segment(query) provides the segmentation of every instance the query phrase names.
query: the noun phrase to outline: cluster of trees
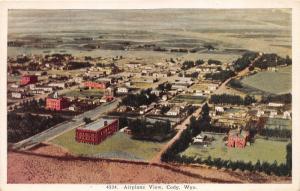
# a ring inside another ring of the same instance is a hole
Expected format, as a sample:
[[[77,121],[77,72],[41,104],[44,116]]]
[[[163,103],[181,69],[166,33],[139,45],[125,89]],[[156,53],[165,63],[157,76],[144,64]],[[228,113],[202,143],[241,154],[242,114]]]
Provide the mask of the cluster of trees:
[[[148,105],[157,100],[157,96],[156,95],[151,93],[151,89],[148,89],[143,91],[139,94],[130,94],[123,98],[122,103],[124,105],[135,107],[138,107],[142,105]]]
[[[199,59],[195,61],[195,65],[198,66],[199,66],[205,63],[204,60],[200,59]]]
[[[256,99],[254,97],[247,95],[243,99],[241,96],[235,95],[225,94],[222,94],[218,95],[212,95],[209,101],[210,103],[219,104],[223,104],[240,105],[249,105],[256,102]]]
[[[162,139],[168,135],[168,134],[172,132],[171,124],[170,121],[156,121],[153,123],[150,122],[145,119],[131,119],[133,120],[128,120],[128,128],[130,129],[132,133],[132,137],[137,139],[156,140],[164,140]]]
[[[288,144],[287,148],[286,163],[284,164],[278,164],[276,160],[272,163],[264,162],[260,162],[260,160],[259,160],[255,163],[250,162],[238,161],[224,160],[220,158],[216,158],[212,159],[209,155],[209,157],[204,159],[200,158],[176,155],[171,158],[169,158],[168,162],[175,162],[189,164],[193,163],[194,164],[204,164],[210,166],[214,166],[218,168],[219,169],[223,167],[227,169],[231,169],[234,170],[239,169],[243,171],[247,170],[251,172],[263,172],[269,175],[274,174],[278,176],[291,176],[292,162],[291,148],[291,144]]]
[[[261,101],[263,103],[275,102],[279,102],[287,104],[290,104],[292,101],[292,97],[291,93],[286,93],[288,94],[274,95],[264,96]]]
[[[206,79],[208,79],[220,81],[222,82],[229,78],[234,76],[235,74],[235,72],[231,70],[221,70],[220,72],[212,73],[207,73],[205,76]]]
[[[204,61],[200,59],[199,59],[195,61],[189,61],[191,60],[187,61],[184,61],[181,68],[183,70],[187,70],[193,67],[198,66],[204,64]]]
[[[92,66],[93,65],[88,62],[84,62],[70,61],[69,63],[68,61],[67,68],[69,70],[73,70],[83,68]]]
[[[230,79],[229,85],[234,88],[243,88],[243,87],[242,83],[238,80],[236,79],[232,79],[231,81]]]
[[[198,78],[199,72],[196,71],[190,74],[185,74],[186,77]]]
[[[25,63],[31,60],[30,59],[30,58],[26,56],[21,56],[23,57],[18,56],[16,60],[16,63],[21,64]]]
[[[214,64],[216,65],[220,65],[223,63],[221,61],[212,59],[209,59],[208,61],[208,65]]]
[[[283,58],[277,55],[277,54],[271,53],[273,54],[265,54],[259,59],[254,63],[254,66],[262,69],[267,69],[269,67],[275,67],[281,65],[291,65],[292,63],[292,61],[290,57],[288,56],[285,57],[287,58]]]
[[[172,84],[167,82],[165,83],[159,84],[157,88],[157,89],[163,91],[161,92],[165,92],[171,90],[172,86]]]
[[[234,70],[237,71],[237,72],[242,70],[249,66],[254,59],[258,56],[258,53],[257,52],[253,52],[249,51],[249,52],[244,53],[241,58],[239,58],[235,61],[234,66]]]
[[[187,70],[195,66],[195,62],[193,61],[184,61],[182,64],[181,70],[182,69],[183,70]]]
[[[27,113],[23,115],[19,115],[13,112],[9,112],[7,117],[7,121],[8,125],[7,128],[8,142],[14,143],[30,137],[47,129],[55,125],[64,121],[64,119],[58,115],[54,115],[51,117],[49,117],[34,115]]]
[[[38,101],[34,99],[30,100],[25,100],[21,105],[21,107],[16,110],[19,112],[38,112],[42,109],[44,108],[45,104],[45,100],[43,99],[39,99]]]

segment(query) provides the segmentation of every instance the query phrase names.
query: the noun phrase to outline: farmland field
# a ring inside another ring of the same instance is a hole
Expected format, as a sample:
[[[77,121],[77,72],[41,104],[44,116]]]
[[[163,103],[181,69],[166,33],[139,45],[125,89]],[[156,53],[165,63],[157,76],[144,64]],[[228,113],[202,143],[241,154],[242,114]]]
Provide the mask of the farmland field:
[[[247,146],[243,149],[235,148],[228,148],[225,144],[223,140],[224,135],[215,135],[213,136],[216,140],[212,142],[213,143],[206,148],[200,145],[192,145],[187,149],[183,152],[179,154],[182,155],[195,157],[206,158],[210,156],[213,158],[220,158],[224,160],[230,160],[235,161],[240,160],[240,161],[256,163],[258,160],[267,162],[272,163],[276,160],[279,163],[285,163],[286,150],[286,146],[288,142],[270,140],[266,140],[261,138],[257,138],[254,143],[251,144],[251,146]]]
[[[291,92],[291,87],[292,79],[291,81],[292,75],[292,66],[287,66],[289,67],[279,68],[277,72],[268,71],[258,72],[257,74],[247,77],[242,80],[241,81],[243,85],[249,86],[269,93],[278,94],[288,93]]]
[[[115,133],[113,136],[109,137],[104,141],[98,145],[94,145],[82,143],[75,142],[75,130],[72,130],[52,140],[51,139],[51,143],[61,146],[67,149],[70,153],[77,155],[83,155],[104,158],[111,158],[131,160],[139,160],[143,161],[145,160],[149,160],[155,156],[160,150],[164,143],[159,143],[147,141],[134,140],[130,138],[127,134],[119,132]]]

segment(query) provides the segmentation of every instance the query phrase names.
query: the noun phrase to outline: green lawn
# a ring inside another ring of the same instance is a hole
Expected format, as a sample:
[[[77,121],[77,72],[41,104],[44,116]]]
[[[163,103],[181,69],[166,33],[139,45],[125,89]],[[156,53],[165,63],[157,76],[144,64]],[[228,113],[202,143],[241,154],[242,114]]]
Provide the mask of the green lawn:
[[[64,94],[65,96],[76,97],[81,97],[83,98],[87,96],[92,96],[96,98],[101,98],[103,94],[103,90],[97,89],[91,89],[79,91],[81,90],[77,89],[75,90],[71,90],[67,92]]]
[[[277,72],[268,71],[258,72],[258,73],[245,78],[241,81],[244,85],[248,86],[267,92],[276,94],[280,94],[287,93],[291,92],[292,67],[288,66],[289,67],[279,68]]]
[[[140,160],[144,161],[151,160],[160,150],[164,143],[160,143],[147,141],[134,140],[130,138],[126,133],[118,132],[101,143],[97,145],[92,145],[83,143],[79,143],[75,141],[75,130],[71,130],[52,140],[50,142],[59,145],[69,150],[72,154],[79,155],[83,155],[96,157],[107,158],[115,158],[133,160]]]
[[[258,160],[272,163],[276,160],[279,163],[285,163],[286,150],[286,146],[288,143],[288,141],[284,142],[271,140],[260,139],[256,139],[254,143],[250,146],[246,146],[244,149],[234,148],[228,148],[222,139],[225,135],[214,135],[216,140],[212,142],[213,143],[206,148],[200,145],[192,145],[187,149],[179,155],[194,156],[202,158],[207,158],[209,155],[213,158],[220,158],[226,160],[230,160],[235,161],[240,160],[240,161],[256,163]]]
[[[204,102],[206,98],[201,96],[185,95],[179,95],[175,96],[172,100],[172,102],[186,102],[190,104],[200,104]]]

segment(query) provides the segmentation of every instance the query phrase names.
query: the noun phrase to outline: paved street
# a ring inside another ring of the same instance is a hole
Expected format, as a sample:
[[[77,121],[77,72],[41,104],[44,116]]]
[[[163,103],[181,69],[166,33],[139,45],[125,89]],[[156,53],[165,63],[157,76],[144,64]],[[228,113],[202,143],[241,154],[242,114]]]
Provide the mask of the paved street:
[[[99,117],[105,113],[114,109],[118,106],[120,100],[116,99],[114,101],[107,103],[105,103],[98,107],[94,109],[74,117],[71,121],[67,121],[61,124],[59,124],[48,129],[40,133],[29,138],[14,144],[12,149],[17,149],[24,150],[28,149],[42,142],[52,139],[57,136],[67,131],[75,128],[79,126],[84,124],[83,119],[83,118],[87,117],[93,119],[95,119]]]

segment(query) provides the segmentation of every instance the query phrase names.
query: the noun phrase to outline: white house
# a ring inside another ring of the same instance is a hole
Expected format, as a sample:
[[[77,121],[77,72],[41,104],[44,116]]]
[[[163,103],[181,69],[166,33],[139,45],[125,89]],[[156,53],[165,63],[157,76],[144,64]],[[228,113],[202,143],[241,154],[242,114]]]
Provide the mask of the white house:
[[[180,114],[180,108],[178,107],[174,107],[170,109],[166,114],[168,116],[176,116]]]
[[[11,95],[14,99],[15,98],[20,99],[24,97],[24,95],[20,92],[12,92]]]
[[[129,91],[130,90],[126,87],[118,87],[117,89],[117,93],[128,93]]]
[[[285,104],[281,103],[270,102],[268,105],[268,106],[273,107],[280,107],[285,106],[283,105]]]

